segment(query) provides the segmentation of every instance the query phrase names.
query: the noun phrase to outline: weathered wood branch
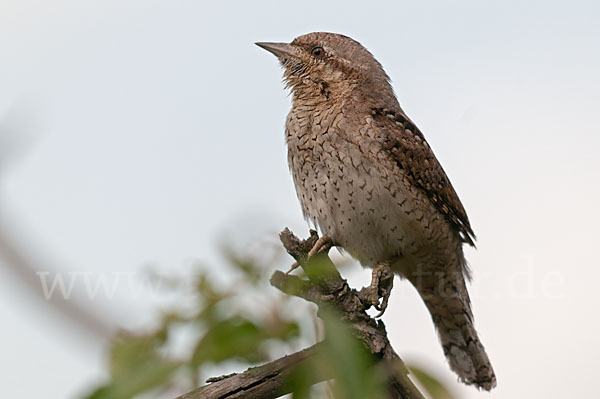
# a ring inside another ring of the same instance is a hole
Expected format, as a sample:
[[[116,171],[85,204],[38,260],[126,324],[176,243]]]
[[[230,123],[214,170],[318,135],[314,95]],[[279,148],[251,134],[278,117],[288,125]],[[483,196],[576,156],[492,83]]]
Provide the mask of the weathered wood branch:
[[[366,311],[371,305],[363,299],[357,290],[350,288],[328,256],[325,250],[316,254],[309,263],[308,255],[319,238],[315,231],[311,231],[311,236],[305,240],[300,240],[286,228],[280,235],[281,241],[288,253],[298,262],[305,272],[307,279],[277,271],[271,276],[271,284],[285,293],[299,297],[316,304],[320,311],[333,308],[350,327],[355,336],[363,342],[368,351],[381,361],[388,373],[388,391],[391,399],[423,399],[423,396],[408,377],[408,370],[393,349],[387,337],[385,326],[381,320],[377,320],[368,315]],[[256,398],[275,398],[290,392],[290,388],[287,382],[293,370],[309,360],[312,355],[317,351],[320,344],[258,367],[251,368],[244,372],[216,379],[210,383],[176,399],[208,399],[225,398],[229,399]],[[313,377],[315,383],[329,379],[331,376],[321,374]]]
[[[290,392],[289,388],[286,384],[291,374],[295,368],[300,366],[310,358],[318,349],[319,343],[314,346],[276,360],[259,367],[251,368],[242,373],[225,376],[214,379],[216,381],[181,396],[175,399],[211,399],[221,398],[234,399],[257,398],[276,398]],[[320,381],[314,381],[315,384]]]

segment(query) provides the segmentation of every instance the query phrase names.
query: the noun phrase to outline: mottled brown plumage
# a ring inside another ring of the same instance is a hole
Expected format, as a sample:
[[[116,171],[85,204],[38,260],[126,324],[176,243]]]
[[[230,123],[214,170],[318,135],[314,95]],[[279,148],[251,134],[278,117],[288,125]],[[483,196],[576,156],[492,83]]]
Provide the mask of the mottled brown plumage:
[[[343,35],[328,33],[311,33],[297,38],[291,43],[256,43],[277,56],[284,68],[284,78],[293,95],[292,109],[286,121],[286,139],[288,147],[288,160],[304,215],[330,237],[337,246],[344,249],[366,266],[390,265],[392,270],[415,285],[429,310],[438,331],[444,352],[452,368],[464,382],[489,390],[496,385],[493,369],[474,328],[469,296],[465,284],[468,272],[462,248],[463,242],[473,245],[474,235],[465,211],[448,178],[422,134],[400,107],[384,70],[371,54],[359,43]]]
[[[373,115],[377,116],[386,117],[390,120],[387,125],[395,124],[388,127],[390,134],[386,147],[397,161],[398,165],[407,175],[411,183],[424,190],[439,212],[445,215],[461,234],[464,241],[473,246],[475,237],[465,210],[449,180],[446,174],[434,155],[424,136],[415,124],[402,112],[395,112],[387,109],[373,108]]]

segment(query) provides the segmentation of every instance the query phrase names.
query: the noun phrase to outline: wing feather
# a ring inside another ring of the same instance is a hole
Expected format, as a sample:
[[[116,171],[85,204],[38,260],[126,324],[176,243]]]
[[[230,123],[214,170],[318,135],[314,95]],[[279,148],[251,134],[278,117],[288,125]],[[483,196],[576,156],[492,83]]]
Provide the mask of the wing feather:
[[[474,247],[475,235],[471,227],[465,210],[449,179],[427,142],[423,134],[413,122],[401,111],[393,111],[381,108],[373,108],[372,113],[374,117],[382,120],[386,127],[385,147],[399,166],[406,174],[411,183],[422,189],[436,207],[458,231],[464,241]]]

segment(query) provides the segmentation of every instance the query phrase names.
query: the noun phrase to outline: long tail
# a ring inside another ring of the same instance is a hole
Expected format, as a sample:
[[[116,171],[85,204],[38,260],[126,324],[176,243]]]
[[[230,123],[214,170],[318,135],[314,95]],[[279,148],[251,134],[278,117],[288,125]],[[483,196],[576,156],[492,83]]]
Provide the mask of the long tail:
[[[475,386],[489,391],[496,386],[496,378],[489,359],[473,325],[473,318],[470,306],[470,301],[464,278],[462,273],[455,273],[452,278],[447,275],[439,273],[435,273],[417,281],[411,280],[419,292],[429,310],[439,336],[446,357],[452,370],[458,375],[460,380],[466,384]]]

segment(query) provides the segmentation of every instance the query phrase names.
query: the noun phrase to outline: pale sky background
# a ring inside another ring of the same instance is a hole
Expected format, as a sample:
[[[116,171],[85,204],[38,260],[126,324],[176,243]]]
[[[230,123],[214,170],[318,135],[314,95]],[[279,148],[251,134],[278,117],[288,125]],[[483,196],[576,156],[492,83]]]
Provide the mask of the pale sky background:
[[[53,270],[101,273],[141,272],[148,263],[172,273],[185,273],[194,259],[218,266],[218,245],[224,238],[246,246],[253,240],[272,241],[285,225],[304,236],[306,230],[287,167],[282,127],[290,102],[281,84],[281,71],[274,57],[253,45],[254,41],[289,41],[298,35],[317,30],[339,32],[355,38],[372,51],[390,75],[401,104],[425,134],[460,195],[479,239],[477,249],[466,252],[475,274],[471,289],[476,325],[498,374],[498,389],[486,394],[458,384],[445,363],[427,311],[409,285],[397,283],[384,319],[395,348],[404,359],[422,361],[464,398],[571,398],[596,396],[600,354],[599,287],[600,163],[600,3],[593,1],[398,1],[385,3],[342,1],[265,2],[0,0],[0,219],[13,238],[29,248],[29,256],[52,263]],[[76,398],[104,375],[104,346],[47,309],[2,266],[0,284],[0,370],[3,398]],[[101,297],[94,301],[97,310],[128,327],[148,323],[157,300],[146,294],[139,298],[121,285],[116,299]],[[367,285],[370,273],[355,267],[350,275],[353,286]]]

